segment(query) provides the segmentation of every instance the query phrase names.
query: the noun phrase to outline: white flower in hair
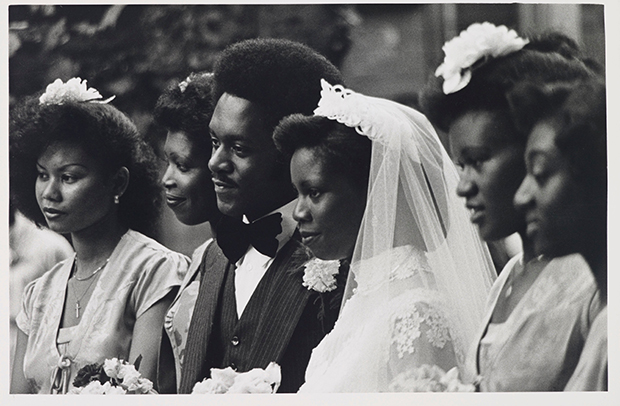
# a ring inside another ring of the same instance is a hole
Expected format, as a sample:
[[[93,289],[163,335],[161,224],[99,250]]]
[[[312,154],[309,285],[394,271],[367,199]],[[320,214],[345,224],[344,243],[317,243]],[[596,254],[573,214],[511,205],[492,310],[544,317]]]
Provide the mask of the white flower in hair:
[[[178,84],[179,90],[180,88],[181,93],[184,93],[188,86],[192,81],[190,76],[187,77],[187,78]]]
[[[478,61],[483,58],[503,56],[522,49],[530,41],[519,37],[515,30],[510,30],[505,26],[496,26],[488,22],[474,23],[456,37],[445,43],[442,48],[445,54],[444,62],[436,69],[435,76],[442,76],[444,80],[443,91],[446,95],[456,92],[464,88],[471,79],[471,67]]]
[[[113,96],[105,100],[99,100],[103,98],[99,92],[94,88],[87,88],[87,81],[77,77],[69,79],[65,84],[61,79],[57,79],[46,87],[46,91],[39,99],[40,104],[51,105],[55,104],[60,105],[66,102],[93,102],[105,104],[113,100],[115,96]]]
[[[302,285],[310,290],[314,290],[321,293],[332,291],[337,287],[336,275],[339,273],[340,263],[338,260],[323,260],[316,258],[314,258],[305,265]]]

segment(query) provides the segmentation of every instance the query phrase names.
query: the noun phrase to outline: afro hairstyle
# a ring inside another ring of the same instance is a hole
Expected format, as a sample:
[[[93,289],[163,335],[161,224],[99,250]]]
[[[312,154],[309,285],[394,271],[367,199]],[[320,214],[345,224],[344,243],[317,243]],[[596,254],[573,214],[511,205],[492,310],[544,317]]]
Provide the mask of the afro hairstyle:
[[[533,38],[522,50],[498,58],[493,58],[479,66],[474,65],[471,82],[460,91],[448,95],[444,94],[442,88],[443,78],[431,77],[421,97],[422,111],[437,128],[447,132],[454,121],[466,113],[472,111],[487,111],[508,113],[509,108],[506,96],[517,84],[524,82],[548,83],[583,79],[593,76],[598,72],[592,68],[592,63],[586,61],[581,55],[576,43],[570,38],[558,33],[550,33]],[[525,137],[521,137],[520,142],[525,144]]]
[[[216,102],[224,92],[247,100],[260,106],[266,114],[266,124],[273,129],[283,117],[296,113],[311,115],[319,101],[321,88],[320,79],[324,79],[333,84],[343,84],[342,76],[337,68],[322,55],[305,45],[288,40],[259,38],[242,41],[229,46],[223,51],[214,68],[215,84],[213,95]]]

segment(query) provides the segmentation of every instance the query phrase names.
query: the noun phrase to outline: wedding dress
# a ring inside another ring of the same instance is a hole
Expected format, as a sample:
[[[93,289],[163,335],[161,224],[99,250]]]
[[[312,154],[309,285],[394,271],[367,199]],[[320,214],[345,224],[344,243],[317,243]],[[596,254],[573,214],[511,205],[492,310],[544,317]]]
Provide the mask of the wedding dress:
[[[410,108],[388,100],[365,96],[322,81],[321,101],[314,114],[324,116],[356,129],[361,136],[367,136],[373,141],[369,187],[366,208],[354,251],[342,309],[334,328],[313,351],[306,373],[306,381],[299,392],[388,392],[424,390],[424,386],[417,382],[417,369],[423,366],[436,366],[445,371],[464,365],[464,356],[483,317],[484,304],[495,274],[488,251],[468,219],[468,213],[456,196],[457,172],[429,122],[422,114]]]

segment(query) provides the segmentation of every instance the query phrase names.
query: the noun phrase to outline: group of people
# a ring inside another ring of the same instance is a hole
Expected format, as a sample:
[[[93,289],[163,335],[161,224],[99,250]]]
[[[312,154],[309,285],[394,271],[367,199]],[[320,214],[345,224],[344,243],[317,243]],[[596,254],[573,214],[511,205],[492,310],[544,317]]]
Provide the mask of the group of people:
[[[166,90],[155,107],[155,121],[167,130],[164,149],[168,167],[160,180],[155,154],[129,119],[80,78],[56,82],[10,111],[10,172],[12,203],[31,221],[69,237],[75,253],[24,288],[10,393],[68,393],[79,369],[114,357],[134,363],[159,393],[189,393],[217,367],[243,372],[277,363],[281,370],[280,393],[425,391],[424,370],[458,371],[458,382],[479,391],[607,390],[607,178],[605,86],[601,67],[583,57],[573,41],[559,33],[524,40],[511,30],[486,23],[473,25],[444,46],[445,59],[420,96],[421,111],[384,99],[366,96],[345,87],[339,70],[325,58],[305,45],[280,39],[252,39],[233,44],[221,53],[212,73],[196,73]],[[150,239],[164,199],[179,221],[189,226],[209,222],[214,236],[198,247],[190,259]],[[522,238],[522,253],[510,259],[498,276],[486,245],[516,233]],[[449,154],[434,129],[447,132]]]

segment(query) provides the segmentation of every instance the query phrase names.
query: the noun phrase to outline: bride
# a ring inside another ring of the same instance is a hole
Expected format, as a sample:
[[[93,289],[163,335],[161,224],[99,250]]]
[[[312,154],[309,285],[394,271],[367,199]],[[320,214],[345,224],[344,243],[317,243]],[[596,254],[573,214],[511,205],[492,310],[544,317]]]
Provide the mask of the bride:
[[[458,181],[457,173],[431,125],[421,113],[392,101],[365,96],[322,81],[321,99],[313,117],[294,115],[283,120],[273,133],[277,146],[291,157],[291,176],[299,195],[295,215],[303,241],[319,259],[333,261],[308,263],[304,277],[310,290],[315,287],[311,281],[320,278],[323,282],[323,291],[335,288],[339,259],[351,265],[344,293],[342,310],[334,328],[313,351],[301,392],[386,392],[435,390],[418,378],[423,371],[438,367],[444,371],[464,365],[464,355],[480,321],[486,296],[494,277],[494,270],[487,250],[468,220],[468,214],[453,193]]]

